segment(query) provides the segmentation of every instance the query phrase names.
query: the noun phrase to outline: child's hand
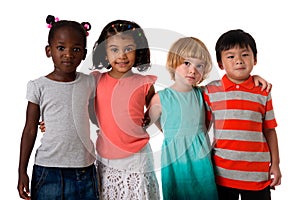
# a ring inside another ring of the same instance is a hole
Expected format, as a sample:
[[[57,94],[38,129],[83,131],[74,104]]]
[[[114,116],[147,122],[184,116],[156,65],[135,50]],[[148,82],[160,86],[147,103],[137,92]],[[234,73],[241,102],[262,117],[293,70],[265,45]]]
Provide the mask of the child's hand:
[[[271,182],[270,186],[271,188],[275,188],[275,186],[277,186],[281,184],[281,176],[282,178],[281,172],[279,166],[280,165],[271,165],[270,172],[271,178]]]
[[[45,132],[46,128],[44,122],[45,121],[41,121],[39,124],[39,129],[42,131],[40,132]]]
[[[145,114],[144,119],[143,117],[142,127],[145,129],[147,129],[151,121],[151,120],[148,114]]]
[[[261,77],[257,75],[253,75],[253,79],[254,79],[255,86],[261,86],[261,91],[266,90],[266,92],[270,92],[272,87],[272,84],[267,82],[267,81],[262,78]]]
[[[29,200],[30,198],[29,193],[30,195],[29,190],[29,178],[27,174],[20,174],[18,185],[18,189],[17,187],[19,194],[20,198],[24,199],[28,199]]]

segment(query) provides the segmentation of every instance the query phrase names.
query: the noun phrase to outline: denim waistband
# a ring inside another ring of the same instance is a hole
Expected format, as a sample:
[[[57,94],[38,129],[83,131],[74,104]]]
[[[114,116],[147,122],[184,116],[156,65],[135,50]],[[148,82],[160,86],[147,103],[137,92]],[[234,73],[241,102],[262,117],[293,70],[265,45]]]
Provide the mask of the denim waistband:
[[[86,167],[74,168],[69,168],[53,167],[47,167],[43,166],[35,165],[36,168],[46,168],[48,170],[59,171],[64,174],[66,175],[70,174],[69,175],[87,173],[93,172],[93,171],[95,167],[95,165],[93,164],[91,165]]]

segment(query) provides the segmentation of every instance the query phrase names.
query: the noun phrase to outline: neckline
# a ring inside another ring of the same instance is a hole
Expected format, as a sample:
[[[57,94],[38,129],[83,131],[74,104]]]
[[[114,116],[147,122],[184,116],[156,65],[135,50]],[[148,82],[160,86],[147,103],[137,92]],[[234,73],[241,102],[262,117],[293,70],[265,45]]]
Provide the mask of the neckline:
[[[80,73],[78,72],[76,72],[76,76],[74,80],[72,81],[70,81],[66,82],[53,80],[45,76],[42,76],[43,79],[50,82],[58,84],[66,84],[64,85],[68,84],[72,84],[78,81],[80,77]]]
[[[186,91],[179,91],[171,87],[166,88],[169,89],[175,92],[183,94],[187,94],[193,92],[194,90],[194,88],[190,89],[192,90]]]
[[[127,71],[124,75],[119,78],[116,78],[110,75],[108,71],[107,74],[110,78],[117,80],[120,80],[132,77],[135,73],[132,72],[132,70],[128,70],[130,71]]]

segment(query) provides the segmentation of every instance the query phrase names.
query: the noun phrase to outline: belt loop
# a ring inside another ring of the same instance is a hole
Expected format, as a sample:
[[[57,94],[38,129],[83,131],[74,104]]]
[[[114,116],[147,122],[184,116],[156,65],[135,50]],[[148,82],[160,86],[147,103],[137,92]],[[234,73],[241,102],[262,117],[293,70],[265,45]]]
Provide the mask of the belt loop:
[[[59,169],[60,180],[61,188],[61,200],[64,200],[64,179],[62,169]]]

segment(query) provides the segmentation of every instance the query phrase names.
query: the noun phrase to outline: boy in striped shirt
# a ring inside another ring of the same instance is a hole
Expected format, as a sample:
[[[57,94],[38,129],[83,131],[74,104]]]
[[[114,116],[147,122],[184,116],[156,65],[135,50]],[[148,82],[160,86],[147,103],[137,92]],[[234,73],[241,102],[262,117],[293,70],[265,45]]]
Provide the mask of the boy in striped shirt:
[[[217,60],[219,67],[226,72],[222,79],[211,83],[206,86],[204,90],[204,98],[208,109],[207,118],[214,121],[214,134],[215,140],[213,152],[213,159],[215,167],[216,177],[216,181],[220,200],[238,200],[240,194],[242,200],[264,200],[271,199],[270,189],[281,183],[281,174],[279,166],[279,154],[277,136],[275,128],[277,125],[273,110],[271,94],[260,89],[262,88],[254,85],[253,78],[250,74],[257,61],[257,51],[255,41],[251,35],[241,30],[232,30],[223,34],[218,40],[215,47]]]

